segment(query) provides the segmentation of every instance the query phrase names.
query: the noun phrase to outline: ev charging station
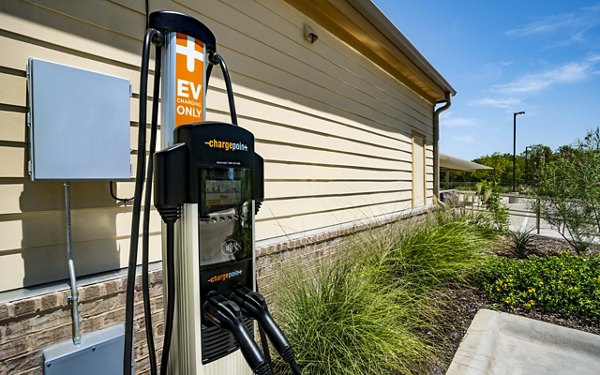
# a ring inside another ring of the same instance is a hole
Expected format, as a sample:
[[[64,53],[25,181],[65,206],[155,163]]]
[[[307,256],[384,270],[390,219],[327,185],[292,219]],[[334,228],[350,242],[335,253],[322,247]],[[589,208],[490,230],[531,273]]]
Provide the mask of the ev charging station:
[[[132,373],[133,323],[133,301],[141,210],[144,206],[142,237],[142,276],[147,340],[152,375],[157,373],[148,288],[148,233],[152,186],[154,186],[154,204],[163,219],[163,278],[165,287],[164,338],[160,374],[218,375],[272,374],[265,334],[296,375],[300,373],[291,346],[269,313],[265,299],[256,291],[254,235],[255,216],[263,199],[263,159],[255,153],[253,133],[238,127],[230,77],[224,61],[216,51],[216,39],[212,32],[198,20],[179,12],[159,11],[150,14],[142,56],[138,150],[146,150],[146,109],[150,48],[155,45],[156,57],[148,166],[142,154],[138,156],[132,227],[126,308],[126,323],[123,374]],[[207,85],[214,65],[220,66],[227,87],[232,123],[205,122]],[[159,93],[161,97],[161,150],[156,153]],[[254,321],[259,323],[263,351],[259,348],[254,337]]]

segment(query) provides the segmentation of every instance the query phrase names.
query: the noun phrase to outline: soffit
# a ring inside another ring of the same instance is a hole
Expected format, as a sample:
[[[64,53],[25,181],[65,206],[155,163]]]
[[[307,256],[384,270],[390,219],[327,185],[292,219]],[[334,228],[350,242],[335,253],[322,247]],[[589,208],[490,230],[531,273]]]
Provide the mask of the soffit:
[[[379,10],[370,0],[285,0],[291,5],[368,58],[432,104],[446,101],[447,94],[454,95],[455,91],[418,51]]]

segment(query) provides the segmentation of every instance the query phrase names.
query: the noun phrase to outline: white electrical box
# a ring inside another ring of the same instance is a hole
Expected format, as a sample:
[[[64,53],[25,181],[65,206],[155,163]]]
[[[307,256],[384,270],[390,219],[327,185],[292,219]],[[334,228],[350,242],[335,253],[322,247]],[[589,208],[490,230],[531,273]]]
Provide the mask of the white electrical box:
[[[58,180],[62,181],[85,180],[123,180],[131,178],[130,157],[130,83],[126,79],[31,58],[28,63],[29,91],[29,113],[28,122],[31,142],[29,172],[33,180]]]

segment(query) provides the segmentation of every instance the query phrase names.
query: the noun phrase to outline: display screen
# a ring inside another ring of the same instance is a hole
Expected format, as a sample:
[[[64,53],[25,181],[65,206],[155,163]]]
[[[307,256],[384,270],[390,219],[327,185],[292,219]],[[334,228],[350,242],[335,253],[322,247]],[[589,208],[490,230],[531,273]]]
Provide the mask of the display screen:
[[[200,175],[201,180],[200,185],[202,199],[201,204],[201,212],[205,214],[229,208],[233,208],[241,206],[246,201],[251,200],[251,184],[250,171],[245,169],[229,168],[215,168],[211,169],[202,169]]]
[[[200,253],[200,267],[214,268],[215,264],[228,263],[248,259],[252,256],[253,242],[252,182],[251,170],[239,168],[202,168],[199,173],[200,179],[199,183],[200,197],[198,224],[199,236],[201,240]],[[220,277],[229,277],[232,275],[220,273]]]
[[[205,191],[206,201],[206,205],[210,207],[227,206],[233,206],[241,203],[241,180],[206,180]]]

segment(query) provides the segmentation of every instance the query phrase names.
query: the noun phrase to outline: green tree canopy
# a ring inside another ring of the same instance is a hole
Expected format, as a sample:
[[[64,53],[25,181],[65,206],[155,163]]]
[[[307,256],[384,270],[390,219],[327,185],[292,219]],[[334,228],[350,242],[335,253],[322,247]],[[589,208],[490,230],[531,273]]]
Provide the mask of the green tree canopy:
[[[478,170],[472,173],[474,176],[480,180],[488,179],[498,184],[506,184],[512,182],[512,155],[507,153],[503,154],[497,152],[490,155],[485,155],[472,161],[480,164],[488,166],[493,168],[493,170]]]
[[[554,157],[552,149],[548,146],[540,144],[536,144],[529,147],[527,152],[524,151],[521,156],[525,161],[525,165],[523,173],[524,181],[526,183],[531,183],[537,180],[537,177],[541,168],[546,162],[550,162]]]

